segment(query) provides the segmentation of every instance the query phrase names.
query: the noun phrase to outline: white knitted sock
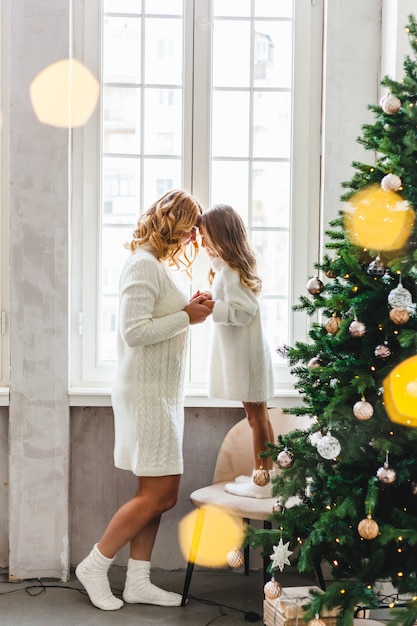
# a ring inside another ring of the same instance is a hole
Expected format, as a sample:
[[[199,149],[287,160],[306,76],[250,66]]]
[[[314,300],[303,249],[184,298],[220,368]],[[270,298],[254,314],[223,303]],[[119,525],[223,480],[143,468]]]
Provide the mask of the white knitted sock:
[[[123,599],[128,603],[140,603],[164,606],[180,606],[182,598],[180,594],[166,591],[156,586],[150,582],[150,561],[145,561],[132,559],[130,558],[128,562],[125,586],[123,593]]]
[[[108,558],[101,554],[96,544],[93,548],[90,553],[76,568],[75,573],[78,579],[84,586],[93,605],[103,610],[115,610],[119,609],[124,605],[123,601],[112,594],[108,577],[108,570],[114,559]]]
[[[225,484],[224,489],[227,492],[233,495],[248,497],[253,498],[272,498],[272,487],[270,482],[264,486],[259,486],[255,484],[251,479],[250,481],[229,483]]]

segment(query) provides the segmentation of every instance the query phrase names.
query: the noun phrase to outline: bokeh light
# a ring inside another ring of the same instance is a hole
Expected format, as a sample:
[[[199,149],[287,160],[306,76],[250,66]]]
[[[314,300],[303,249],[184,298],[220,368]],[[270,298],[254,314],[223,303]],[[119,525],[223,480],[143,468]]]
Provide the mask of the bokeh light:
[[[384,391],[383,396],[386,411],[391,421],[407,426],[417,427],[417,354],[405,360],[395,367],[383,381],[383,387]]]
[[[30,96],[34,110],[40,122],[53,126],[66,128],[71,127],[78,127],[84,125],[92,114],[97,104],[99,95],[99,83],[90,71],[81,63],[74,59],[64,59],[47,67],[38,74],[30,85]]]
[[[206,567],[223,567],[228,565],[227,556],[231,550],[240,548],[244,538],[244,528],[242,519],[215,505],[206,505],[194,510],[182,519],[179,525],[179,543],[182,554],[186,560]]]
[[[415,215],[414,211],[407,201],[394,191],[381,189],[380,185],[371,185],[356,193],[350,198],[344,211],[344,225],[352,244],[378,251],[391,251],[401,249],[406,243],[410,236],[413,227]]]

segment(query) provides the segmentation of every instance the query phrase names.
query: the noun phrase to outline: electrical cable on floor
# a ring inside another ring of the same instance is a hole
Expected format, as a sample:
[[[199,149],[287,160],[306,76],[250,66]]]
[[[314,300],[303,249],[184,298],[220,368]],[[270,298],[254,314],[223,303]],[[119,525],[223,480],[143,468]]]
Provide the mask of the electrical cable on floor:
[[[23,591],[32,597],[36,597],[46,592],[47,588],[65,589],[77,592],[87,596],[86,590],[80,588],[61,584],[51,584],[45,583],[39,578],[26,580],[26,582],[32,582],[36,584],[25,585],[17,589],[6,591],[0,591],[0,596],[6,595]],[[219,608],[220,614],[214,617],[202,626],[209,626],[218,620],[228,615],[223,609],[229,609],[243,614],[246,621],[253,623],[261,621],[261,617],[257,612],[251,611],[247,611],[228,605],[211,600],[196,597],[190,595],[189,598],[206,605]],[[23,581],[0,581],[0,584],[21,585]],[[121,596],[122,590],[112,588],[112,592]]]

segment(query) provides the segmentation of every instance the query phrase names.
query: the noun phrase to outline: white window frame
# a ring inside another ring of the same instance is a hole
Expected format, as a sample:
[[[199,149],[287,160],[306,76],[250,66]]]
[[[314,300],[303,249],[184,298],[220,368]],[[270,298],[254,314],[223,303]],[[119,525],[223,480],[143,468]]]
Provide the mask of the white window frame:
[[[290,302],[295,303],[305,290],[306,281],[319,257],[320,209],[320,152],[322,60],[323,0],[295,0],[294,5],[294,21],[297,25],[294,35],[294,101],[302,104],[293,106],[293,171],[291,195],[292,210],[290,254],[292,270],[290,274]],[[73,405],[109,405],[110,386],[115,366],[95,366],[99,276],[97,267],[100,220],[100,200],[98,195],[99,163],[98,153],[100,109],[83,129],[75,129],[73,133],[73,184],[71,322],[71,371],[70,400]],[[184,120],[193,118],[195,123],[184,126],[184,146],[209,146],[208,136],[210,115],[209,99],[203,95],[210,80],[210,68],[205,60],[209,51],[209,29],[200,29],[194,41],[195,56],[203,59],[199,71],[195,73],[194,95],[184,92]],[[75,58],[84,62],[98,76],[100,67],[99,50],[100,0],[73,0]],[[190,190],[208,207],[210,153],[200,149],[191,169],[191,151],[184,153],[184,187]],[[276,396],[272,404],[288,404],[298,397],[287,365],[279,365],[275,370]],[[195,0],[195,8],[191,0],[185,0],[186,29],[192,23],[209,25],[211,16],[204,12],[205,0]],[[223,406],[240,405],[229,401],[208,402],[204,388],[190,384],[186,389],[186,404],[190,406],[211,405]],[[290,343],[307,338],[308,318],[303,314],[297,313],[290,316]],[[193,71],[189,62],[185,65],[187,73]],[[192,49],[186,49],[184,54],[189,55]]]

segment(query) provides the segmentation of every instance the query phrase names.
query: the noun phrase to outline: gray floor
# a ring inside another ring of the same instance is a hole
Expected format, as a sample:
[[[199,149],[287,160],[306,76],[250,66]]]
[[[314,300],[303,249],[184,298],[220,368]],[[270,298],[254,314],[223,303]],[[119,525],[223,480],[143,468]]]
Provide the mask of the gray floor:
[[[185,607],[167,608],[144,605],[127,605],[115,612],[104,612],[92,606],[73,575],[69,583],[61,583],[52,579],[33,580],[15,583],[8,582],[7,570],[0,570],[0,626],[114,626],[152,626],[158,624],[168,626],[206,626],[210,624],[233,625],[253,623],[263,624],[263,575],[261,571],[253,571],[247,576],[240,570],[209,570],[201,568],[195,570],[190,586],[188,603]],[[152,582],[172,591],[182,592],[185,571],[170,572],[162,570],[152,570]],[[287,567],[279,581],[284,586],[305,586],[317,583],[313,579],[302,576]],[[125,574],[123,568],[112,568],[110,578],[114,593],[120,596]]]

